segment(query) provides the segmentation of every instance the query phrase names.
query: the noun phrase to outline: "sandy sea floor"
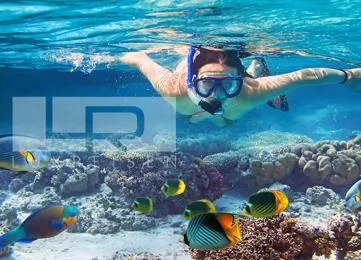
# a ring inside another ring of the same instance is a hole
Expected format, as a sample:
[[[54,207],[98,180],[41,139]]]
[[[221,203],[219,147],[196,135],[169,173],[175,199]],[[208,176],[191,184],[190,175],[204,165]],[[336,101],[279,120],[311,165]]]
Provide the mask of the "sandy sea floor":
[[[117,251],[122,255],[134,253],[148,252],[158,256],[162,259],[172,259],[187,260],[192,258],[185,252],[186,248],[179,242],[180,234],[173,234],[172,228],[159,228],[148,232],[132,231],[123,232],[111,235],[97,235],[70,233],[65,232],[53,238],[35,241],[30,244],[18,243],[14,245],[12,255],[0,259],[43,260],[53,259],[66,260],[96,260],[111,259]]]

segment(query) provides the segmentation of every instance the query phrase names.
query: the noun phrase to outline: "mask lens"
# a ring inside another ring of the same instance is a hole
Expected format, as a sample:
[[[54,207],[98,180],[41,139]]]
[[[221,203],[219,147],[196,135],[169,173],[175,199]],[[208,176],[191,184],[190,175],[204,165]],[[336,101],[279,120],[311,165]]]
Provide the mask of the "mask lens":
[[[221,81],[225,92],[230,96],[237,94],[240,88],[241,82],[240,80],[230,79],[225,79]]]
[[[211,93],[213,87],[215,83],[214,80],[208,79],[200,79],[199,81],[198,79],[196,86],[198,94],[199,94],[204,97],[208,97]]]

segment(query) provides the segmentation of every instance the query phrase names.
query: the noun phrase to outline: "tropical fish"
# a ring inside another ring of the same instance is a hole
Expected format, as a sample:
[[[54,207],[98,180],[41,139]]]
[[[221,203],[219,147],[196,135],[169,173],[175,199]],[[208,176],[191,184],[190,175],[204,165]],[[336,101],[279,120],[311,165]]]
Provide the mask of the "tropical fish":
[[[190,219],[198,215],[202,214],[211,213],[215,213],[216,211],[216,207],[211,201],[207,200],[196,200],[198,201],[191,202],[186,208],[184,212],[184,216],[186,219]]]
[[[183,242],[192,248],[198,249],[209,250],[213,250],[226,248],[234,246],[238,241],[242,239],[240,227],[239,219],[236,219],[235,215],[227,213],[209,213],[196,216],[192,218],[183,237],[184,241]]]
[[[42,147],[40,141],[36,139],[30,137],[24,136],[8,135],[0,136],[0,168],[14,171],[19,172],[30,172],[45,167],[49,164],[51,156],[50,152],[46,150],[46,148]]]
[[[288,207],[289,202],[287,197],[282,191],[274,190],[269,190],[265,191],[259,192],[250,196],[246,207],[242,210],[242,214],[258,218],[263,218],[270,217],[274,215],[278,214],[283,211]]]
[[[169,179],[162,185],[161,190],[167,197],[176,196],[181,194],[184,193],[186,185],[185,184],[183,181],[184,180],[176,179]]]
[[[23,223],[1,236],[0,237],[0,248],[3,248],[12,243],[17,242],[22,242],[29,243],[35,240],[39,239],[52,237],[57,235],[71,226],[77,221],[78,215],[78,211],[76,207],[69,205],[57,205],[43,208],[38,210],[29,216]]]
[[[345,199],[347,207],[353,212],[356,213],[361,211],[361,180],[359,180],[350,188],[346,194]]]
[[[151,198],[147,197],[138,197],[140,198],[136,198],[132,204],[131,207],[135,209],[136,211],[144,213],[149,214],[152,212],[153,208],[153,203]]]

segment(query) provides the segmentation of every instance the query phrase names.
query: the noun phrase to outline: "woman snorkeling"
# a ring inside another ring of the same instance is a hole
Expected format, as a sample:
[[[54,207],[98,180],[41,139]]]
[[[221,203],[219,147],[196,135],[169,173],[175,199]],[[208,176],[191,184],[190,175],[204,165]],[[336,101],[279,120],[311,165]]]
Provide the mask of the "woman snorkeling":
[[[308,68],[284,74],[271,76],[263,59],[259,58],[254,59],[248,69],[246,70],[241,61],[242,56],[237,51],[193,46],[188,49],[187,58],[180,62],[173,72],[163,67],[150,58],[145,52],[130,52],[120,57],[120,61],[129,65],[134,66],[142,72],[158,93],[175,106],[177,112],[188,117],[189,122],[194,123],[209,119],[220,126],[224,126],[239,119],[246,113],[257,106],[266,103],[271,106],[286,111],[288,110],[287,100],[283,94],[301,87],[324,86],[335,84],[351,88],[355,91],[361,92],[361,68],[347,70],[326,68]]]

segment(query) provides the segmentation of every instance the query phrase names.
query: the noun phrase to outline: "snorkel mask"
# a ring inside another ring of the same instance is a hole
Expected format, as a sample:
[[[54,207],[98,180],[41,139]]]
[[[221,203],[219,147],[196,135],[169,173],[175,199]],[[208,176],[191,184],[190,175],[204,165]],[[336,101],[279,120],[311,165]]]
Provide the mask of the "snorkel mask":
[[[244,73],[243,71],[242,76],[236,77],[203,77],[196,80],[196,75],[193,74],[193,65],[195,54],[200,47],[192,46],[189,50],[187,60],[187,85],[188,95],[192,101],[206,111],[213,115],[223,115],[222,101],[218,98],[207,100],[206,99],[216,92],[221,94],[223,98],[231,98],[237,96],[240,92],[242,88],[243,82],[242,78]]]

